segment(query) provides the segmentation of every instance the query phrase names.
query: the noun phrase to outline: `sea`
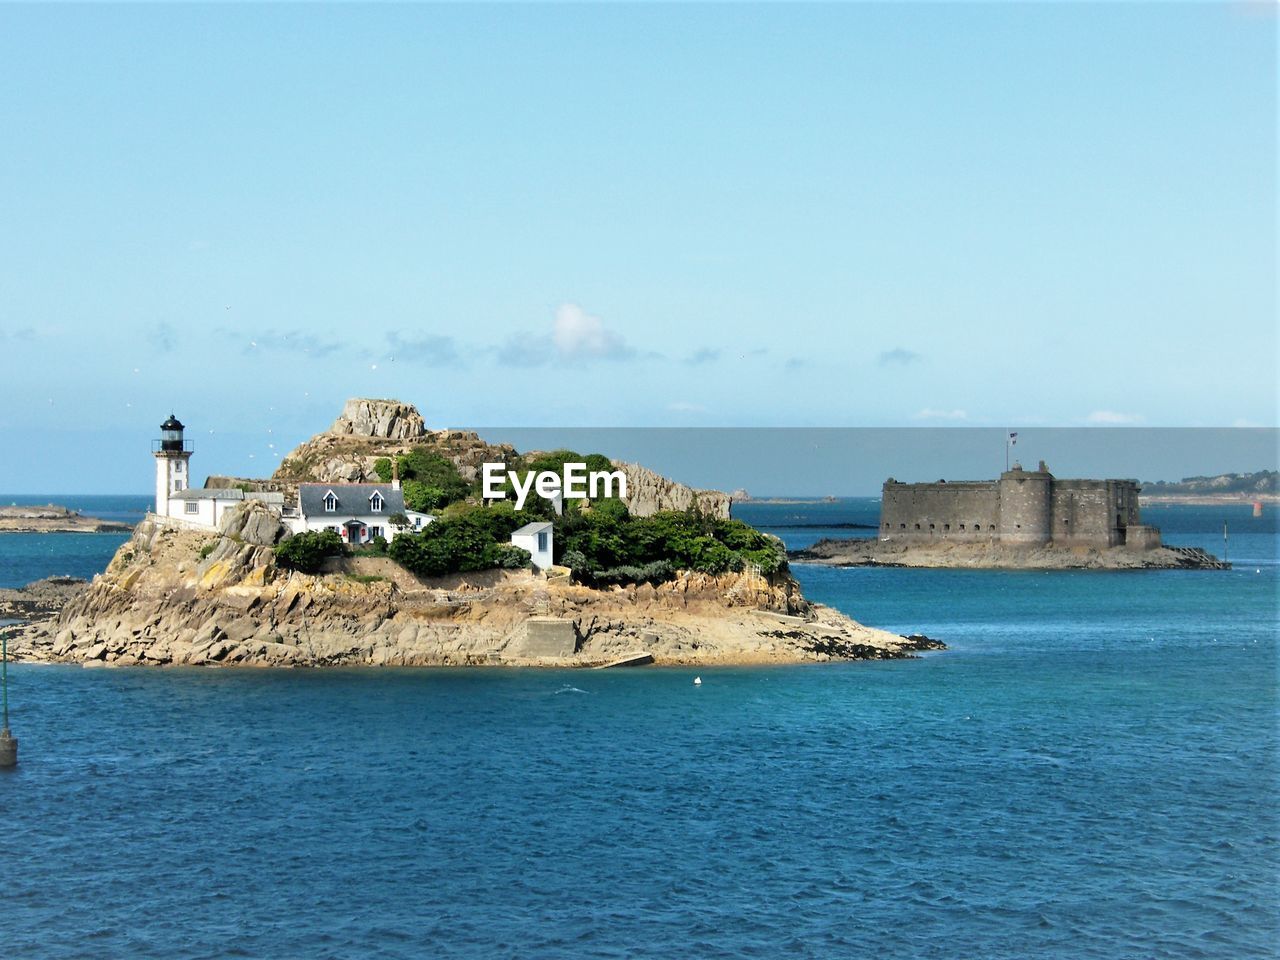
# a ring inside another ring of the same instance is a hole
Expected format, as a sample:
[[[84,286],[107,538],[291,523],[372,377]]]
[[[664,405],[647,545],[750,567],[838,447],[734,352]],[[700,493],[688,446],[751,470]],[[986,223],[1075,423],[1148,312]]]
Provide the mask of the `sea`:
[[[1232,571],[1030,572],[793,566],[807,595],[874,626],[943,639],[949,648],[914,660],[748,668],[657,668],[611,671],[368,668],[347,670],[103,669],[24,664],[9,667],[10,722],[21,744],[20,766],[0,776],[0,956],[8,958],[134,957],[405,958],[1256,958],[1277,956],[1280,939],[1276,513],[1254,518],[1248,505],[1147,507],[1168,542],[1228,553]],[[0,587],[58,574],[89,576],[105,567],[121,535],[0,535]],[[736,514],[800,547],[822,536],[874,536],[877,501],[743,503]],[[145,498],[53,498],[102,516],[138,519]]]

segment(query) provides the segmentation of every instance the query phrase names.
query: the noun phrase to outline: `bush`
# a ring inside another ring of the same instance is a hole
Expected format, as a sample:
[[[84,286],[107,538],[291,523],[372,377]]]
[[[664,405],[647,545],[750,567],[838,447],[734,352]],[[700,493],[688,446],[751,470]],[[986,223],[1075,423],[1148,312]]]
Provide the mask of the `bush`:
[[[622,503],[606,500],[579,514],[567,514],[558,526],[557,548],[565,564],[586,574],[583,579],[602,578],[608,570],[611,582],[628,572],[666,561],[673,570],[693,570],[714,574],[743,569],[747,563],[756,563],[764,574],[772,574],[785,567],[785,551],[780,542],[741,522],[704,515],[696,511],[664,512],[643,518],[631,517]]]
[[[529,551],[511,544],[495,544],[495,565],[502,569],[528,569],[531,565],[532,558]]]
[[[676,572],[670,563],[664,560],[660,560],[641,566],[623,566],[591,573],[580,576],[575,572],[575,578],[587,583],[598,586],[621,584],[658,583],[672,579]]]
[[[439,519],[418,534],[404,533],[394,539],[389,547],[388,554],[407,569],[421,576],[438,576],[451,573],[491,569],[500,565],[506,556],[502,549],[510,545],[495,543],[491,518],[481,518],[471,513],[465,516],[449,519]],[[490,511],[475,511],[482,514]]]
[[[343,553],[343,544],[338,534],[332,531],[308,531],[290,536],[275,547],[276,562],[284,568],[306,573],[318,573],[326,558]]]

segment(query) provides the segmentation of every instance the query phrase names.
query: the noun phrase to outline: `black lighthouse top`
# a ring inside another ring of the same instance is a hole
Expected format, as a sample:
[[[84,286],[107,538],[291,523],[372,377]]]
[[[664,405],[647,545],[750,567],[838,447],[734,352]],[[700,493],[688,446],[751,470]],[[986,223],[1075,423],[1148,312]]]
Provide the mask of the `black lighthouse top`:
[[[179,452],[184,449],[183,436],[184,425],[171,413],[170,417],[161,425],[162,434],[160,447],[162,451],[172,451]]]

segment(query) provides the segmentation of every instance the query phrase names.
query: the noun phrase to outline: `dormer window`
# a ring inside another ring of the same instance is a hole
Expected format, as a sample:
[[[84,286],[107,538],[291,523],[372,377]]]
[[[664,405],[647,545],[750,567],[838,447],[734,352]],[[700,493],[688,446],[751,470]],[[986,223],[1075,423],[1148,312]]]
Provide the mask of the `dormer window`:
[[[377,490],[370,496],[370,509],[371,513],[379,513],[383,510],[384,501],[382,495]]]
[[[335,494],[330,490],[325,496],[323,500],[325,511],[331,513],[336,512],[337,506],[337,499]]]

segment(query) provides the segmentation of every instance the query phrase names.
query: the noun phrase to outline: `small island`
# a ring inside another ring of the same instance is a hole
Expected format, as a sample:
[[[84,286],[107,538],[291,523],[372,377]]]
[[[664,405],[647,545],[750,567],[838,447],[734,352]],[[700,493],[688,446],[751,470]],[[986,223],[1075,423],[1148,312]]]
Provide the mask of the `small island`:
[[[1228,569],[1230,565],[1198,548],[1163,545],[1159,529],[1141,521],[1139,484],[1129,479],[1058,479],[1042,460],[1035,470],[1025,470],[1017,462],[996,480],[902,483],[890,477],[883,486],[877,539],[822,539],[809,548],[790,552],[791,560],[838,566],[879,566],[1017,569]]]
[[[945,645],[924,636],[906,637],[862,625],[831,608],[808,601],[790,574],[782,542],[730,517],[728,495],[692,489],[636,465],[567,450],[519,453],[507,445],[489,445],[472,432],[428,430],[416,408],[396,400],[351,399],[334,425],[291,452],[268,480],[215,476],[202,488],[188,487],[192,451],[175,416],[165,422],[155,448],[157,505],[94,582],[67,599],[56,613],[22,628],[9,649],[17,658],[99,665],[310,667],[338,665],[518,665],[598,667],[640,664],[754,664],[908,658]],[[531,489],[534,478],[561,472],[567,479],[578,465],[604,476],[626,476],[626,486],[575,499],[542,493],[524,500],[506,494]],[[507,485],[495,492],[481,478],[501,472]]]
[[[41,506],[18,505],[0,506],[0,533],[82,533],[127,532],[132,529],[131,525],[87,516],[63,506],[50,504]]]

